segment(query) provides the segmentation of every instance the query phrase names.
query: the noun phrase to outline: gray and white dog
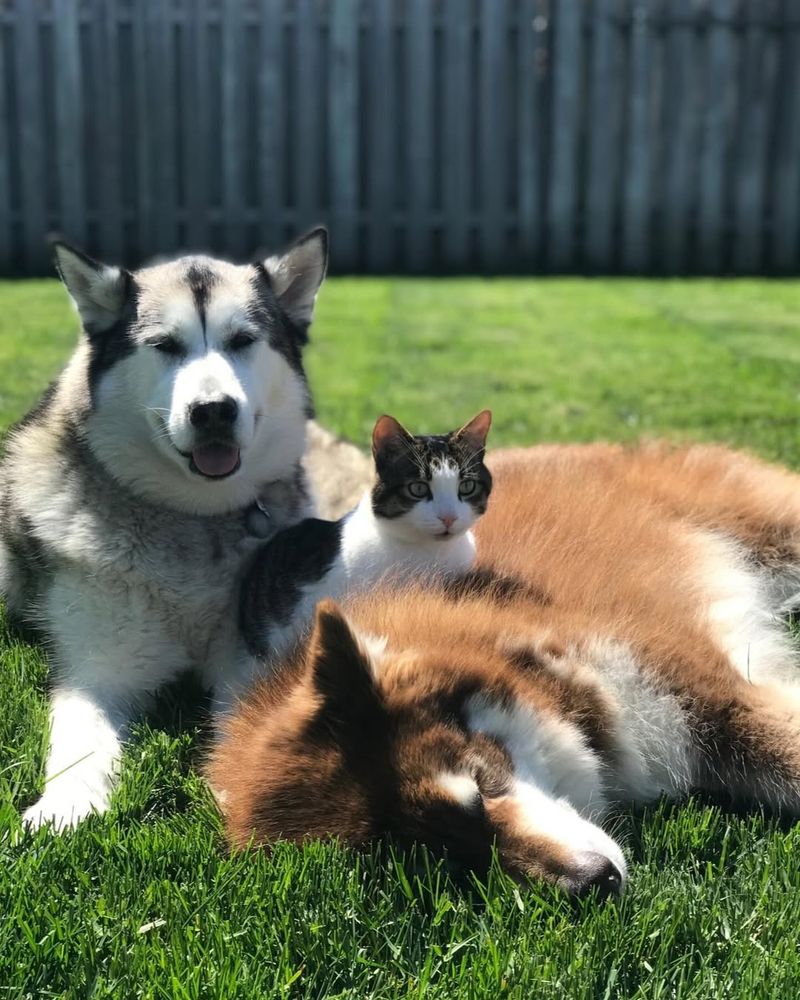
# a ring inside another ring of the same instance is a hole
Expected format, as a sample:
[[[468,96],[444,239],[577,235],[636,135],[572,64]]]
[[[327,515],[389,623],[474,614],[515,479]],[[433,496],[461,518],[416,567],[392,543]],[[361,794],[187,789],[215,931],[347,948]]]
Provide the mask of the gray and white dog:
[[[44,795],[24,813],[27,824],[64,827],[106,807],[126,726],[145,697],[189,667],[196,670],[223,710],[249,680],[254,665],[239,654],[234,603],[239,572],[261,540],[314,510],[304,463],[311,403],[301,355],[327,261],[327,234],[318,228],[284,253],[241,267],[206,257],[185,257],[132,272],[99,263],[62,243],[55,246],[57,268],[79,312],[84,332],[74,355],[35,409],[9,432],[0,472],[0,590],[12,613],[40,628],[49,644],[53,672],[50,743]],[[334,517],[364,488],[367,460],[312,425],[313,453],[305,456],[324,489],[329,479],[343,494],[322,512]],[[354,471],[348,484],[334,483],[347,462]]]

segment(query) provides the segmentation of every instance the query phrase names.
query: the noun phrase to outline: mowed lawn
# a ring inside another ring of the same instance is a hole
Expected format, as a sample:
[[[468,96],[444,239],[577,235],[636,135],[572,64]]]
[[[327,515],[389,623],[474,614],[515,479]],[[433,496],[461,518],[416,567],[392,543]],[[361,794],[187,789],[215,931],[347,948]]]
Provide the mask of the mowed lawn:
[[[174,692],[158,718],[136,726],[113,810],[66,835],[19,836],[19,811],[40,788],[46,727],[46,662],[41,652],[8,631],[0,618],[0,997],[31,997],[410,998],[792,998],[800,995],[800,828],[761,816],[732,815],[702,802],[663,806],[619,817],[614,827],[626,845],[631,865],[630,887],[619,904],[572,906],[554,890],[519,890],[495,871],[486,884],[454,876],[425,853],[401,856],[386,845],[360,855],[327,843],[226,857],[218,819],[197,770],[204,739],[202,706]],[[364,445],[377,413],[390,411],[415,431],[444,431],[489,405],[495,413],[494,445],[552,440],[629,439],[655,435],[729,442],[800,468],[800,285],[754,281],[422,280],[332,279],[323,289],[308,362],[321,420]],[[23,414],[68,355],[77,324],[56,281],[0,283],[0,427]]]

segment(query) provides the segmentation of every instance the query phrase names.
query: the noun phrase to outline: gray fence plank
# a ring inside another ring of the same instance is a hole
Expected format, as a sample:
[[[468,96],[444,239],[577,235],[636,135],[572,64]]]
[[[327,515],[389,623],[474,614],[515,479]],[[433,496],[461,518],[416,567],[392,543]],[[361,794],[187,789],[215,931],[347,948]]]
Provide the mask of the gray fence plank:
[[[17,269],[12,256],[12,244],[11,217],[12,211],[10,181],[10,158],[12,154],[12,145],[10,139],[10,110],[6,84],[6,41],[3,33],[6,29],[0,25],[0,273],[9,273]]]
[[[494,267],[503,269],[507,260],[508,242],[506,226],[506,214],[508,210],[507,185],[507,120],[508,96],[506,92],[506,77],[508,40],[507,9],[506,0],[481,0],[480,59],[479,70],[480,92],[479,98],[480,146],[479,150],[480,204],[480,263],[486,271]]]
[[[35,273],[46,268],[48,261],[45,240],[48,224],[45,202],[45,124],[44,120],[41,65],[39,7],[37,3],[27,2],[16,7],[15,41],[14,48],[16,57],[15,74],[17,88],[19,140],[18,156],[20,165],[20,181],[23,265]]]
[[[668,24],[666,88],[671,97],[667,104],[665,146],[664,221],[662,231],[664,269],[669,273],[685,273],[689,267],[690,257],[689,229],[692,210],[696,193],[695,183],[698,158],[699,125],[701,110],[699,90],[700,71],[703,65],[696,35],[697,6],[694,0],[673,0],[669,11],[672,22]]]
[[[545,73],[542,58],[547,26],[545,19],[537,20],[538,0],[517,0],[517,78],[516,82],[518,106],[517,129],[518,140],[517,159],[518,246],[521,266],[526,270],[533,268],[537,262],[541,251],[543,226],[541,206],[542,162],[546,138],[543,120],[539,113],[540,82]]]
[[[404,75],[406,88],[406,119],[408,140],[405,146],[407,162],[406,221],[406,267],[414,273],[424,273],[431,266],[434,152],[433,119],[433,30],[432,7],[430,0],[409,0],[406,10]]]
[[[580,84],[582,3],[561,3],[553,6],[556,14],[553,59],[553,97],[551,127],[551,156],[548,183],[548,227],[547,262],[549,270],[558,271],[568,270],[574,264],[576,247],[578,190],[578,151],[581,117],[581,89]]]
[[[294,71],[294,103],[292,125],[294,141],[293,177],[295,184],[295,232],[304,231],[321,220],[319,198],[323,135],[320,111],[323,97],[320,64],[321,50],[319,32],[318,7],[314,0],[295,0],[292,6],[295,13],[294,22],[295,43],[293,67]]]
[[[469,263],[470,166],[472,155],[471,146],[470,61],[471,25],[463,4],[450,2],[444,5],[443,120],[436,126],[442,130],[442,184],[443,224],[442,243],[444,267],[448,270],[463,270]]]
[[[155,139],[151,126],[151,108],[149,70],[147,19],[148,7],[143,0],[131,7],[132,31],[132,62],[135,76],[134,85],[135,130],[136,138],[135,147],[131,154],[136,158],[135,205],[136,255],[139,259],[155,252],[158,242],[154,222],[155,205],[153,195],[151,148]]]
[[[627,272],[645,273],[651,265],[650,246],[652,205],[651,188],[651,83],[653,52],[653,28],[649,18],[650,11],[658,12],[655,4],[636,0],[631,13],[630,70],[628,80],[628,138],[623,190],[622,269]]]
[[[171,0],[144,0],[148,9],[147,26],[147,72],[149,96],[149,120],[146,126],[150,135],[150,147],[153,212],[154,253],[171,253],[177,249],[177,220],[176,119],[175,84],[173,48],[173,26],[172,13],[174,6]],[[225,9],[236,0],[226,0]]]
[[[330,66],[328,147],[330,160],[331,192],[331,216],[333,247],[337,268],[351,271],[357,266],[358,256],[358,93],[358,0],[339,0],[330,7]]]
[[[625,4],[624,0],[595,0],[592,22],[593,47],[589,94],[589,140],[584,259],[587,267],[593,271],[605,270],[615,259],[615,228],[623,144],[622,139],[623,105],[626,96],[621,31],[620,23]]]
[[[187,0],[186,13],[180,26],[180,63],[182,100],[180,110],[181,149],[182,153],[181,169],[184,218],[184,243],[187,249],[194,251],[208,250],[208,208],[209,194],[207,152],[209,146],[207,44],[207,20],[204,0]]]
[[[222,90],[221,111],[222,117],[220,133],[222,148],[222,208],[225,237],[230,254],[238,258],[247,253],[245,223],[244,175],[245,142],[243,133],[244,119],[244,83],[242,75],[243,25],[243,0],[226,0],[222,7],[222,63],[221,84]]]
[[[285,157],[286,151],[286,96],[282,84],[282,61],[284,53],[281,0],[261,0],[258,10],[260,22],[260,51],[258,87],[259,208],[260,212],[259,229],[264,241],[263,251],[271,252],[281,247],[284,241],[284,207],[286,203]]]
[[[771,265],[780,274],[796,273],[800,265],[800,20],[790,29],[785,29],[781,34],[783,78],[778,87],[779,114],[772,186],[772,222]]]
[[[394,260],[393,196],[394,192],[394,130],[395,126],[394,85],[393,0],[373,0],[368,50],[370,65],[368,76],[369,83],[368,104],[369,111],[368,142],[370,152],[368,163],[368,202],[369,216],[366,263],[367,269],[382,272],[391,268]]]
[[[766,158],[768,147],[769,111],[775,96],[775,86],[777,79],[777,49],[774,37],[760,21],[760,16],[769,21],[778,15],[778,0],[759,0],[759,20],[747,25],[743,46],[742,87],[742,108],[737,156],[738,167],[734,189],[734,216],[733,267],[737,272],[754,273],[760,268],[764,247],[764,217]]]
[[[116,0],[94,0],[90,36],[91,53],[95,91],[93,106],[93,157],[91,161],[97,214],[96,239],[98,250],[111,261],[119,262],[123,255],[123,206],[121,169],[122,159],[129,151],[123,150],[121,113],[118,26],[118,5]],[[166,156],[172,161],[172,149]],[[169,95],[165,94],[164,99],[169,101]]]
[[[81,245],[86,243],[86,213],[84,163],[82,146],[84,109],[82,72],[77,5],[71,0],[53,0],[54,28],[54,62],[57,159],[55,164],[58,180],[59,214],[58,228],[67,239]]]
[[[726,218],[726,178],[730,168],[729,161],[734,132],[738,86],[737,45],[734,23],[741,0],[711,0],[705,99],[703,111],[703,147],[700,172],[700,193],[698,249],[705,268],[713,273],[720,273],[724,266]]]

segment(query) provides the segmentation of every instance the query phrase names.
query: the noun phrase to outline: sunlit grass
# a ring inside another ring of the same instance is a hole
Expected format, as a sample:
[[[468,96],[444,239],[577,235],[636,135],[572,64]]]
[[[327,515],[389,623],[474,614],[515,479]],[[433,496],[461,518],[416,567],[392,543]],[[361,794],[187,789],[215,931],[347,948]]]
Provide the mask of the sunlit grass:
[[[46,711],[44,656],[0,623],[0,997],[234,997],[471,998],[789,998],[800,992],[800,832],[771,818],[727,814],[705,803],[663,806],[619,820],[631,863],[630,890],[617,906],[572,905],[553,891],[522,892],[495,871],[486,885],[451,874],[425,854],[396,856],[388,845],[360,855],[329,844],[226,857],[213,804],[195,768],[203,746],[202,708],[173,695],[157,720],[139,724],[130,743],[113,811],[60,838],[44,833],[15,842],[19,809],[33,799],[41,777]],[[337,279],[323,290],[309,365],[320,417],[326,424],[364,444],[376,414],[389,410],[414,429],[434,431],[455,427],[485,405],[494,410],[493,443],[629,438],[657,434],[728,441],[799,467],[800,287],[792,283],[535,280],[399,280]],[[75,337],[75,321],[59,285],[46,282],[0,283],[0,426],[20,416],[63,362]]]

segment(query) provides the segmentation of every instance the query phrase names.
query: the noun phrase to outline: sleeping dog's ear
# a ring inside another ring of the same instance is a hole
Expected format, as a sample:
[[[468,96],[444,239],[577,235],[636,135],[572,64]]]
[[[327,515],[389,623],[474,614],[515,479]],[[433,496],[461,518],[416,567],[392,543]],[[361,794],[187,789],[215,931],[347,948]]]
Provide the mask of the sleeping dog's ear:
[[[55,242],[53,246],[56,268],[78,310],[84,329],[90,338],[100,334],[114,326],[122,317],[133,283],[131,274],[122,268],[103,264],[63,242]]]
[[[311,322],[317,293],[326,274],[328,259],[328,235],[325,227],[318,227],[309,232],[283,253],[269,257],[262,263],[272,289],[279,303],[294,324],[305,330]]]

